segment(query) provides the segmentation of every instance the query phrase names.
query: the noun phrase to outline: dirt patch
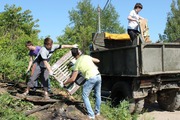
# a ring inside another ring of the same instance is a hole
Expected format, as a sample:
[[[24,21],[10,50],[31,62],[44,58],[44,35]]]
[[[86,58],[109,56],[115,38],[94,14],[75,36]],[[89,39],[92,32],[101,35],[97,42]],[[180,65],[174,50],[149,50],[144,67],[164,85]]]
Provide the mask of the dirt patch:
[[[2,94],[6,92],[10,93],[14,98],[21,99],[32,102],[34,104],[34,108],[31,109],[33,110],[25,111],[25,115],[34,116],[40,120],[83,120],[88,120],[86,110],[82,101],[78,101],[73,98],[73,96],[69,96],[65,91],[62,91],[58,89],[52,89],[53,94],[50,95],[51,99],[49,100],[44,100],[43,95],[43,91],[40,89],[39,89],[35,92],[31,91],[28,96],[24,97],[26,98],[22,98],[16,94],[22,94],[26,87],[25,83],[18,83],[18,84],[10,82],[12,83],[10,83],[0,82],[0,94]],[[106,119],[102,116],[99,116],[95,119],[98,120],[104,120]]]
[[[62,91],[58,89],[52,89],[53,94],[51,94],[52,101],[45,101],[41,100],[43,99],[42,91],[43,90],[39,89],[35,93],[31,91],[29,96],[28,96],[26,100],[30,101],[30,102],[34,103],[34,108],[31,109],[33,110],[25,111],[25,115],[29,112],[33,112],[32,113],[27,115],[31,116],[35,116],[39,120],[88,120],[86,110],[82,101],[78,101],[71,96],[70,96],[64,91]],[[152,104],[145,106],[144,113],[139,115],[138,120],[180,120],[180,111],[171,112],[160,109],[157,102]],[[17,83],[19,84],[13,83],[1,82],[0,80],[0,94],[9,93],[14,97],[18,99],[21,99],[15,95],[18,93],[22,93],[24,90],[26,86],[24,83]],[[102,116],[98,116],[97,118],[96,116],[96,120],[104,120],[106,119]],[[35,110],[38,109],[37,111]]]
[[[180,120],[180,111],[168,112],[170,111],[165,111],[159,108],[159,106],[157,102],[156,102],[152,104],[150,104],[145,106],[145,111],[147,111],[142,114],[140,114],[138,120]]]

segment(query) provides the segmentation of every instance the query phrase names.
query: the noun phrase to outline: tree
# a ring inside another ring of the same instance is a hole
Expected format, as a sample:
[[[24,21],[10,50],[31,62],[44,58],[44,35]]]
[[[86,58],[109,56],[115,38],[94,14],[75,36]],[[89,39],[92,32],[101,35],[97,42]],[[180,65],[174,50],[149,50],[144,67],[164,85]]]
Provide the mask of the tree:
[[[21,7],[16,7],[15,5],[9,6],[10,5],[5,5],[4,9],[5,10],[0,13],[0,49],[1,53],[0,54],[0,58],[2,58],[0,61],[0,75],[1,77],[3,73],[3,78],[6,79],[19,79],[26,67],[28,56],[27,50],[25,46],[25,41],[29,40],[33,41],[34,44],[38,43],[38,36],[39,30],[35,29],[39,26],[36,24],[38,20],[33,21],[33,17],[34,16],[30,15],[31,11],[27,10],[23,12]]]
[[[70,24],[65,28],[64,33],[65,31],[64,35],[60,36],[58,39],[61,43],[65,43],[62,41],[66,41],[66,43],[68,42],[69,44],[76,43],[82,43],[80,44],[81,46],[79,47],[83,48],[84,53],[85,52],[87,48],[87,47],[90,43],[90,39],[92,35],[92,33],[96,31],[96,24],[95,9],[90,2],[90,0],[82,0],[82,1],[78,3],[78,4],[76,8],[78,9],[74,9],[74,8],[70,11],[69,12]]]
[[[29,10],[22,12],[21,13],[22,9],[21,7],[16,7],[15,5],[9,6],[10,5],[5,5],[4,11],[0,13],[0,36],[7,37],[8,37],[12,40],[16,40],[17,39],[24,34],[29,36],[34,35],[36,35],[40,32],[34,28],[39,27],[36,23],[40,20],[37,20],[33,21],[33,16],[29,14],[32,12]]]
[[[112,4],[110,3],[107,8],[102,11],[101,14],[101,23],[102,31],[106,32],[115,33],[124,33],[125,31],[125,30],[121,25],[120,27],[120,22],[118,20],[119,16]]]
[[[92,33],[93,33],[97,32],[98,18],[97,9],[92,5],[90,0],[83,0],[79,2],[78,1],[76,9],[71,9],[73,10],[69,11],[70,24],[68,25],[67,26],[64,31],[64,35],[62,35],[58,37],[58,41],[62,43],[70,43],[70,44],[74,43],[78,43],[83,52],[85,52],[89,51],[88,48],[88,47],[91,43],[92,39]],[[102,30],[106,32],[117,33],[121,33],[126,31],[119,25],[118,20],[117,20],[119,16],[112,5],[109,5],[108,9],[105,9],[105,11],[103,11],[101,21]]]
[[[164,33],[165,34],[168,41],[169,42],[175,41],[176,39],[180,38],[180,0],[173,0],[171,6],[171,12],[169,12],[167,16],[167,20],[166,27]]]

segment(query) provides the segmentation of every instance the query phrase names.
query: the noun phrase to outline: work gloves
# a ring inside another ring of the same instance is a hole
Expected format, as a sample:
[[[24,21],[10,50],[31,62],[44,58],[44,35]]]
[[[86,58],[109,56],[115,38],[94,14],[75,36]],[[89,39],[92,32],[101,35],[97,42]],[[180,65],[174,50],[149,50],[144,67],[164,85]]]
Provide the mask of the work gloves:
[[[28,70],[26,70],[25,74],[29,74],[30,71]]]
[[[63,81],[59,81],[60,88],[61,86],[63,89],[64,85]]]
[[[75,48],[78,48],[78,44],[75,44],[71,47]]]
[[[53,71],[50,71],[49,74],[51,76],[53,76]]]

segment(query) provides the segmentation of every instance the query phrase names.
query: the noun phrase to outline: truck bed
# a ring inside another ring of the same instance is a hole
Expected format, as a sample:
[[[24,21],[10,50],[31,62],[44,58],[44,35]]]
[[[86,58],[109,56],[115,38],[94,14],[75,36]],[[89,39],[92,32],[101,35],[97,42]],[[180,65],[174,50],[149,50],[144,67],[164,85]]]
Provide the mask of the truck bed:
[[[173,74],[180,73],[180,44],[176,43],[152,43],[150,44],[146,43],[140,45],[128,46],[105,50],[93,51],[91,54],[92,56],[100,59],[100,63],[98,65],[100,71],[102,75],[106,75],[125,76],[130,76],[134,77],[151,75],[166,74]]]

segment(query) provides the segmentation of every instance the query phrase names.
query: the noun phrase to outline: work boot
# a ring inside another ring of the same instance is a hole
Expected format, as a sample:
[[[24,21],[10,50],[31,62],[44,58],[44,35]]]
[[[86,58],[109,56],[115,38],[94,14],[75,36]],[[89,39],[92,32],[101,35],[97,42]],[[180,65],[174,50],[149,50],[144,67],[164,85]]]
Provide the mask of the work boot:
[[[47,91],[45,91],[44,94],[44,99],[46,100],[50,99],[50,98]]]

